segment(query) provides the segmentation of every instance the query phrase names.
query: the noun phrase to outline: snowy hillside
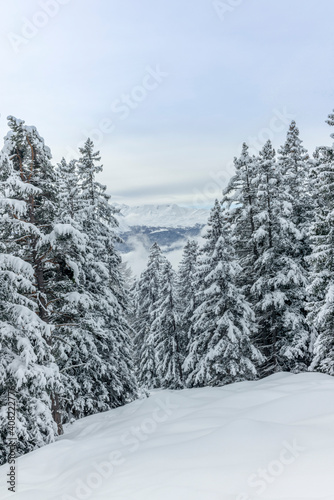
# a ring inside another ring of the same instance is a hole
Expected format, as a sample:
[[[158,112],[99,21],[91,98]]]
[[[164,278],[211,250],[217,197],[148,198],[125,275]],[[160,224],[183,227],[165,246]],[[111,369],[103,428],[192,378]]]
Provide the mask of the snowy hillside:
[[[80,420],[67,427],[65,435],[54,444],[45,447],[19,459],[18,493],[14,496],[16,500],[72,500],[77,499],[112,500],[332,500],[334,489],[334,378],[322,374],[310,373],[295,375],[282,373],[257,382],[246,382],[223,387],[174,391],[155,391],[149,399],[139,400],[127,406]],[[5,500],[13,499],[13,495],[5,490],[5,477],[8,466],[0,467],[0,499]]]

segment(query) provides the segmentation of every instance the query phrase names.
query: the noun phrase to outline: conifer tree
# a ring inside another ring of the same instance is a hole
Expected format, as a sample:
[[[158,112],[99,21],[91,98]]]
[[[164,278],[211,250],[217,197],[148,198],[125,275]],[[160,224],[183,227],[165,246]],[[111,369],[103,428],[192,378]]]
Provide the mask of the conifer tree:
[[[176,283],[176,287],[177,301],[180,318],[180,337],[179,344],[182,355],[185,359],[188,353],[189,343],[193,337],[192,318],[196,305],[197,282],[196,277],[197,266],[197,261],[199,253],[199,246],[197,242],[193,240],[189,240],[184,247],[182,259],[180,263]]]
[[[96,174],[102,171],[99,153],[94,151],[93,143],[89,138],[80,150],[81,156],[78,161],[79,193],[75,218],[79,225],[80,232],[85,238],[84,258],[81,263],[82,285],[79,280],[77,292],[69,294],[68,300],[77,310],[79,329],[76,334],[76,349],[72,349],[65,368],[68,376],[72,376],[76,385],[75,396],[71,404],[77,417],[116,407],[131,401],[136,395],[136,383],[134,375],[131,328],[126,319],[128,306],[121,270],[121,260],[115,249],[115,243],[118,239],[115,233],[117,222],[114,216],[115,210],[109,203],[109,197],[106,193],[106,187],[96,181]]]
[[[50,320],[50,306],[49,301],[52,289],[52,279],[57,270],[54,248],[47,239],[53,228],[56,200],[57,186],[53,168],[50,162],[50,152],[35,128],[26,126],[23,121],[9,116],[9,124],[11,131],[7,134],[1,158],[1,232],[0,240],[1,250],[0,280],[1,300],[0,373],[0,393],[1,403],[0,432],[3,437],[5,431],[7,388],[17,389],[17,428],[20,453],[28,451],[45,443],[51,442],[61,429],[55,423],[59,424],[59,410],[56,396],[59,389],[59,374],[51,353],[52,339],[52,326]],[[1,460],[4,460],[4,449],[1,447]]]
[[[281,182],[279,188],[281,197],[288,201],[291,206],[290,211],[290,219],[299,232],[301,237],[294,241],[296,257],[302,267],[307,268],[307,263],[305,259],[310,253],[310,247],[309,236],[313,215],[309,173],[310,167],[309,156],[307,150],[303,147],[302,142],[299,136],[299,130],[295,121],[292,121],[289,128],[286,141],[283,147],[278,150],[278,167],[280,171]]]
[[[30,298],[34,293],[34,272],[32,266],[21,259],[5,253],[0,253],[0,414],[0,466],[7,461],[9,453],[9,432],[8,417],[9,391],[15,399],[15,404],[17,447],[17,453],[20,455],[43,445],[52,442],[57,434],[57,427],[53,419],[51,408],[52,404],[50,397],[58,380],[58,371],[53,359],[46,339],[50,337],[50,330],[47,324],[39,318],[35,302]]]
[[[177,308],[177,301],[175,291],[175,287],[176,275],[172,268],[170,262],[166,260],[161,271],[161,282],[159,298],[155,305],[155,318],[152,324],[151,330],[153,335],[156,352],[157,371],[163,388],[178,389],[183,387],[182,363],[183,363],[181,322]]]
[[[311,297],[309,319],[310,323],[316,328],[318,335],[314,347],[314,356],[311,366],[312,370],[334,375],[334,340],[333,336],[334,322],[334,221],[333,217],[334,209],[334,144],[331,146],[318,148],[315,155],[316,164],[315,168],[314,193],[317,200],[317,208],[314,222],[311,229],[312,253],[309,259],[311,266],[310,286],[309,290]],[[334,126],[334,112],[329,115],[327,122],[330,126]],[[330,137],[334,139],[334,132]]]
[[[197,258],[194,279],[196,292],[194,297],[195,307],[191,320],[191,337],[189,340],[186,357],[183,364],[183,372],[185,376],[186,384],[191,388],[194,384],[194,380],[192,375],[197,368],[203,354],[202,350],[198,346],[199,338],[198,331],[195,327],[195,313],[199,307],[205,302],[205,287],[206,289],[205,279],[210,269],[208,256],[213,253],[215,245],[220,237],[223,224],[223,219],[221,207],[217,200],[210,214],[206,228],[206,232],[203,236],[205,243],[200,249],[199,254]]]
[[[251,300],[250,289],[255,280],[254,273],[254,264],[258,257],[257,241],[255,235],[257,227],[256,219],[257,207],[257,192],[255,180],[257,173],[257,166],[255,158],[250,156],[248,151],[249,149],[246,143],[244,143],[240,157],[234,159],[235,173],[224,192],[222,203],[225,215],[230,221],[231,237],[231,241],[235,249],[242,272],[240,275],[240,283],[248,300]]]
[[[252,289],[259,332],[258,341],[267,359],[265,373],[283,370],[290,371],[298,371],[305,370],[309,361],[308,357],[309,341],[310,335],[303,310],[305,302],[305,293],[307,282],[305,271],[300,265],[300,261],[296,259],[297,247],[302,236],[291,217],[293,210],[289,192],[285,193],[284,184],[284,176],[276,164],[275,153],[269,140],[261,151],[257,164],[257,176],[255,180],[257,188],[256,230],[255,235],[259,255],[254,267],[255,279]]]
[[[77,169],[77,161],[73,160],[68,163],[63,158],[56,169],[59,181],[59,200],[57,212],[57,220],[58,224],[55,229],[65,227],[67,231],[57,238],[57,247],[62,256],[61,266],[64,271],[65,277],[57,276],[57,295],[54,306],[54,322],[56,326],[53,345],[53,351],[60,369],[63,385],[63,390],[60,396],[60,403],[62,410],[62,421],[67,422],[73,417],[78,418],[90,412],[107,409],[108,405],[103,406],[93,392],[91,388],[92,380],[89,367],[100,362],[93,336],[89,330],[85,328],[87,318],[91,317],[91,310],[93,306],[93,299],[86,289],[86,279],[84,270],[88,241],[88,235],[84,233],[83,223],[79,215],[81,204],[79,181]]]
[[[193,322],[195,334],[186,363],[192,369],[187,379],[187,386],[223,385],[243,380],[254,379],[257,375],[257,366],[263,359],[259,351],[251,342],[252,331],[254,327],[254,316],[249,305],[237,284],[237,279],[241,269],[236,260],[233,248],[229,240],[220,204],[217,200],[209,218],[207,240],[203,250],[203,256],[201,264],[201,273],[204,278],[203,287],[200,294],[201,302],[194,313]]]
[[[155,388],[160,386],[160,382],[157,369],[156,356],[152,324],[156,317],[156,305],[160,296],[160,276],[162,265],[164,260],[159,245],[155,242],[150,250],[147,267],[141,275],[136,287],[135,298],[135,319],[134,324],[135,336],[135,354],[137,374],[138,380],[140,385],[147,388]]]

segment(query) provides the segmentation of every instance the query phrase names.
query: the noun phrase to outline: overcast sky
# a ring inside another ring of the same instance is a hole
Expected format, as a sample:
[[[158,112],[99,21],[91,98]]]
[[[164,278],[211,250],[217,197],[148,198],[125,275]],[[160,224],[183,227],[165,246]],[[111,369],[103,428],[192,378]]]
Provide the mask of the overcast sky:
[[[101,152],[105,170],[99,180],[107,185],[114,201],[131,204],[154,203],[209,204],[217,197],[232,172],[231,161],[239,152],[242,141],[250,142],[255,152],[270,136],[276,147],[283,143],[289,121],[296,118],[306,147],[312,150],[317,144],[328,144],[330,131],[324,120],[334,106],[334,87],[333,83],[334,1],[327,0],[167,0],[11,0],[2,5],[0,21],[1,37],[1,136],[6,135],[8,114],[12,114],[37,127],[58,162],[61,156],[73,157],[79,144],[90,135]]]

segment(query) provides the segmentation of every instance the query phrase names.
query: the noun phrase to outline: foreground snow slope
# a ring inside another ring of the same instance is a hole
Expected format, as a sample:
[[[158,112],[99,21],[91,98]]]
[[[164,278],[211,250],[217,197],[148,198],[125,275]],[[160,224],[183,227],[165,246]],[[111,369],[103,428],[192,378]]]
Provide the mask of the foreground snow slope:
[[[19,459],[18,494],[6,493],[5,478],[8,466],[0,467],[0,498],[22,500],[68,500],[79,499],[110,500],[277,500],[334,499],[334,378],[324,375],[307,373],[298,375],[279,374],[257,382],[246,382],[220,388],[209,388],[179,391],[157,391],[148,399],[137,401],[125,407],[84,419],[68,427],[64,436],[54,443]]]

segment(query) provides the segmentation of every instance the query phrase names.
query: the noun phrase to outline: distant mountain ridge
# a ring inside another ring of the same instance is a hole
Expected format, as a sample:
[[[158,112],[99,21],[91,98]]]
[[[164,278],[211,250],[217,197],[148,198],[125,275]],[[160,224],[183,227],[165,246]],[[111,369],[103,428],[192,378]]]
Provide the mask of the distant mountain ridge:
[[[175,268],[178,264],[181,257],[183,248],[188,239],[200,239],[201,232],[206,225],[210,211],[209,209],[198,209],[191,207],[183,207],[173,204],[131,206],[118,204],[113,205],[120,211],[116,215],[119,225],[117,232],[121,237],[124,242],[118,246],[119,251],[123,254],[123,260],[129,263],[131,267],[137,275],[144,269],[149,250],[154,242],[158,243],[162,250],[171,261]]]
[[[203,209],[198,209],[191,207],[182,207],[175,204],[150,205],[132,206],[118,204],[114,204],[116,208],[120,210],[120,213],[116,215],[120,225],[120,232],[128,232],[132,227],[141,226],[156,228],[192,228],[205,225],[208,219],[209,214],[209,210]]]

